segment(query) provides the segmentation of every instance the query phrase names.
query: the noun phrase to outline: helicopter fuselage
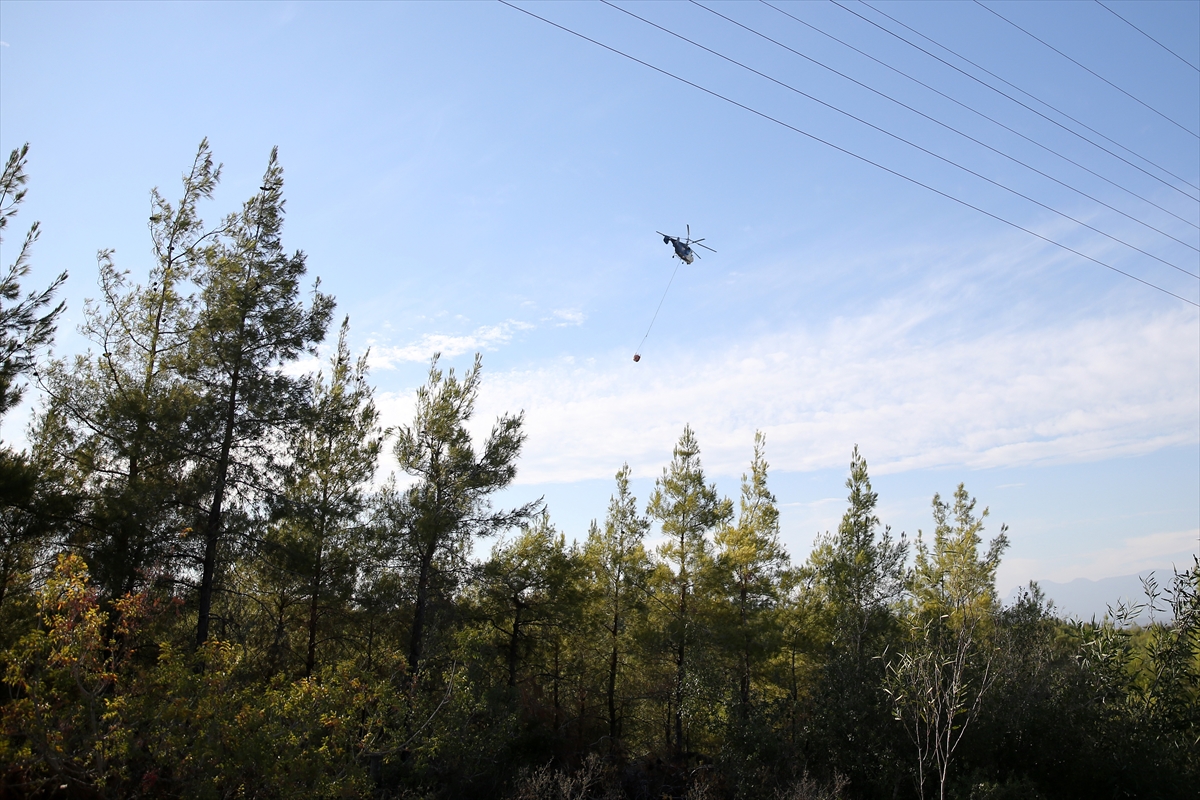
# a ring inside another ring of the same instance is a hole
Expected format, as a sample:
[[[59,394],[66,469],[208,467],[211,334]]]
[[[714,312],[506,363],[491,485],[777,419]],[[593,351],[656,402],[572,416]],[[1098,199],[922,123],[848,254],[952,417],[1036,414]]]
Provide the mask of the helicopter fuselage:
[[[674,255],[680,258],[683,263],[690,265],[699,256],[692,246],[693,244],[707,249],[712,250],[708,245],[700,244],[704,239],[690,239],[690,226],[688,226],[688,238],[671,236],[660,231],[656,231],[659,235],[663,237],[663,242],[672,246],[674,251]]]
[[[689,246],[685,244],[678,239],[671,237],[669,240],[673,247],[676,255],[685,263],[689,265],[693,263],[695,255]]]

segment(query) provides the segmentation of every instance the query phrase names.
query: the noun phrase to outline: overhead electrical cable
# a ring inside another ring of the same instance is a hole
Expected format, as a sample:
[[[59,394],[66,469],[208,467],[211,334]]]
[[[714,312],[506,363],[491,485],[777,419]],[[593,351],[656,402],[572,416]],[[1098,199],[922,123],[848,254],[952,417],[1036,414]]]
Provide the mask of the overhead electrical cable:
[[[1071,134],[1083,140],[1194,201],[1198,198],[1081,134],[951,63],[945,60],[872,20],[852,10],[838,0],[831,0],[835,5],[915,48],[973,80],[1014,102]],[[1071,121],[1192,188],[1200,191],[1200,187],[1100,132],[958,53],[863,0],[859,0],[862,4],[985,73],[1027,96]]]
[[[899,135],[853,114],[745,64],[636,14],[607,0],[600,0],[605,4],[642,22],[707,52],[849,118],[995,186],[1033,203],[1050,212],[1077,224],[1191,277],[1200,279],[1199,275],[1177,265],[1048,205],[1032,197],[971,169]]]
[[[980,1],[974,0],[975,4],[979,6],[1028,36],[1076,65],[1098,79],[1194,137],[1200,140],[1200,135],[1161,111],[1114,83],[1034,34]]]
[[[763,4],[820,34],[848,48],[946,99],[1071,164],[1184,223],[1200,231],[1200,226],[1121,184],[1086,166],[975,108],[955,98],[893,66],[773,4],[767,0],[758,0]]]
[[[1123,16],[1099,0],[1093,0],[1099,5],[1107,11],[1115,16],[1127,25],[1137,31],[1164,50],[1174,56],[1192,69],[1200,73],[1200,68],[1190,62]]]
[[[902,173],[740,102],[616,48],[519,6],[508,0],[496,0],[502,4],[574,36],[737,107],[872,166],[1012,227],[1151,288],[1198,308],[1200,304],[1146,280],[1083,253],[1046,236]]]
[[[695,5],[739,27],[855,84],[944,128],[1055,183],[1107,208],[1196,252],[1200,252],[1199,248],[1109,204],[1037,168],[899,100],[825,64],[757,30],[727,16],[695,0],[689,0]]]

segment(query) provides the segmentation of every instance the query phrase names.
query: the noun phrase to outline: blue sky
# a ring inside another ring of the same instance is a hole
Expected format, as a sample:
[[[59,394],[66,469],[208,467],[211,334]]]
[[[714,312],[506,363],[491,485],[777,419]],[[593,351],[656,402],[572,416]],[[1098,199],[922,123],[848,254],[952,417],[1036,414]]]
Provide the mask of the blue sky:
[[[553,519],[571,536],[604,512],[615,471],[628,460],[644,501],[686,422],[695,427],[709,476],[734,497],[758,428],[764,431],[788,547],[797,562],[844,511],[844,475],[855,443],[870,463],[884,522],[911,535],[930,526],[929,499],[962,483],[991,511],[991,533],[1007,522],[1012,545],[1000,574],[1001,590],[1030,579],[1100,578],[1190,561],[1200,535],[1200,311],[1187,303],[499,3],[27,3],[0,1],[0,148],[31,142],[30,194],[2,255],[7,264],[24,224],[42,221],[31,287],[68,268],[67,311],[56,352],[85,347],[74,330],[85,298],[95,296],[95,251],[114,247],[118,264],[144,276],[151,257],[145,222],[154,185],[170,197],[203,136],[226,169],[208,218],[215,221],[255,191],[271,147],[279,145],[288,199],[287,246],[306,251],[310,270],[350,316],[355,348],[372,348],[373,379],[388,423],[404,422],[432,351],[460,369],[482,350],[486,375],[477,423],[482,431],[501,410],[526,410],[529,439],[511,502],[545,494]],[[526,9],[1187,299],[1199,303],[1200,74],[1097,3],[1012,2],[991,7],[1153,108],[1135,101],[972,2],[873,5],[1048,104],[1042,106],[860,3],[776,3],[810,28],[761,3],[705,5],[810,57],[808,61],[692,3],[519,3]],[[1200,3],[1109,2],[1109,7],[1194,65],[1200,64]],[[719,251],[679,270],[637,364],[631,360],[676,265],[655,230],[682,234],[686,225]],[[1057,121],[1057,126],[862,19],[902,34]],[[622,13],[623,8],[826,102],[825,106]],[[889,136],[890,132],[1009,188],[1010,192]],[[1086,143],[1062,111],[1108,138],[1079,129],[1121,158]],[[893,102],[889,96],[988,145],[992,151]],[[5,421],[5,439],[18,440],[27,415]]]

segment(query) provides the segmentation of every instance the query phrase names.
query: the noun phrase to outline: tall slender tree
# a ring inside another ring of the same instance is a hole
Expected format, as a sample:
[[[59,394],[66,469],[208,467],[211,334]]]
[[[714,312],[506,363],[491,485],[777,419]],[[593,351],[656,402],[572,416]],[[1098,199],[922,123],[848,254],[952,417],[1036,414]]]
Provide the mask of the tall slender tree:
[[[734,656],[738,681],[737,707],[743,719],[748,715],[752,700],[752,682],[757,668],[778,644],[776,612],[781,598],[784,573],[789,564],[789,558],[779,540],[779,513],[774,496],[767,486],[768,463],[765,458],[765,435],[756,431],[754,450],[750,471],[743,475],[737,524],[723,526],[714,537],[717,548],[716,573],[727,609],[732,611],[732,624],[726,627],[725,646]]]
[[[891,764],[889,742],[894,742],[892,708],[879,688],[884,680],[889,646],[898,634],[898,606],[904,594],[907,543],[903,536],[895,539],[877,516],[878,497],[871,484],[867,462],[855,446],[846,485],[848,506],[836,531],[819,537],[805,568],[812,590],[812,622],[818,627],[823,678],[810,703],[811,736],[824,770],[844,774],[857,786],[874,785],[879,792],[893,791],[897,776],[895,771],[880,767]]]
[[[20,401],[24,387],[17,382],[35,370],[36,361],[52,341],[64,303],[53,304],[55,295],[68,276],[64,271],[44,290],[28,292],[23,299],[21,282],[31,271],[30,258],[33,245],[39,237],[40,225],[35,221],[28,231],[16,258],[0,277],[0,419]],[[15,627],[6,618],[4,604],[12,589],[25,580],[31,568],[38,540],[45,535],[48,518],[62,511],[52,512],[48,505],[59,506],[60,487],[50,484],[51,471],[45,463],[33,463],[26,453],[18,452],[0,442],[0,627],[11,630]],[[17,213],[26,194],[28,145],[11,152],[0,176],[0,243],[10,218]]]
[[[696,639],[697,602],[694,596],[696,583],[711,557],[711,544],[706,537],[733,517],[732,501],[719,497],[715,484],[706,484],[699,456],[699,446],[690,425],[686,427],[674,449],[672,461],[657,481],[647,509],[647,515],[661,523],[664,541],[656,551],[667,575],[660,602],[666,612],[665,636],[672,655],[674,670],[669,708],[671,724],[671,747],[677,755],[687,750],[684,727],[685,707],[690,700],[691,647]]]
[[[195,498],[191,481],[197,446],[185,433],[200,400],[194,383],[187,377],[189,344],[196,323],[193,279],[197,267],[220,230],[205,230],[197,205],[211,197],[220,175],[204,140],[184,177],[181,199],[173,206],[155,189],[151,194],[150,230],[155,258],[144,285],[116,267],[111,250],[98,253],[100,300],[87,302],[80,330],[95,348],[69,362],[61,359],[48,368],[44,382],[50,399],[39,425],[40,443],[66,464],[84,501],[78,517],[74,543],[86,553],[96,580],[110,598],[133,591],[155,565],[173,573],[173,557],[180,555],[180,534],[188,525]]]
[[[459,379],[451,368],[447,373],[438,368],[438,355],[432,359],[426,384],[418,390],[413,423],[398,428],[394,453],[401,469],[416,479],[408,489],[395,494],[387,510],[389,533],[402,561],[413,576],[414,606],[409,632],[408,665],[411,679],[415,682],[425,659],[428,615],[437,571],[469,552],[472,538],[491,534],[527,521],[540,505],[540,500],[512,510],[493,511],[490,496],[511,483],[516,475],[516,461],[525,439],[522,413],[500,415],[478,452],[466,427],[473,415],[480,384],[481,358],[477,353],[472,368]]]
[[[868,639],[891,614],[892,606],[903,596],[905,575],[904,566],[908,550],[904,537],[893,539],[889,527],[883,527],[876,513],[878,495],[872,489],[866,460],[855,445],[851,458],[850,472],[845,485],[849,490],[848,507],[835,534],[820,536],[809,560],[809,569],[832,614],[830,633],[855,660],[870,659],[876,654],[868,651]]]
[[[481,591],[491,626],[502,635],[500,651],[504,653],[507,686],[514,689],[520,680],[522,667],[539,645],[547,645],[554,640],[576,606],[579,558],[566,544],[565,537],[555,529],[545,512],[537,516],[510,541],[499,541],[493,549],[491,558],[484,564]]]
[[[366,354],[354,361],[348,349],[348,318],[343,321],[327,376],[322,372],[310,377],[306,402],[300,411],[299,424],[289,438],[289,458],[281,467],[280,493],[273,503],[275,521],[265,543],[266,557],[284,565],[287,574],[299,580],[298,592],[307,603],[305,675],[311,675],[316,667],[319,633],[324,616],[339,610],[346,612],[356,584],[359,563],[366,554],[368,532],[363,515],[367,502],[367,486],[375,471],[383,437],[367,376]]]
[[[979,553],[987,510],[976,516],[976,502],[960,483],[955,492],[953,508],[936,494],[933,499],[934,539],[931,545],[918,536],[916,547],[916,561],[911,580],[910,643],[893,667],[888,689],[895,703],[896,713],[910,733],[918,754],[918,784],[923,798],[928,770],[933,769],[939,797],[944,800],[950,779],[950,767],[964,735],[980,713],[984,697],[995,679],[989,638],[1000,607],[994,583],[1002,552],[1009,546],[1004,525],[983,554]]]
[[[643,542],[649,527],[649,520],[637,512],[637,499],[630,490],[630,468],[626,463],[616,474],[617,492],[610,499],[603,528],[592,523],[584,551],[585,562],[589,571],[596,617],[606,639],[606,672],[604,691],[610,753],[620,753],[623,748],[624,700],[618,693],[632,638],[631,631],[637,619],[630,619],[644,612],[650,566]]]
[[[201,383],[206,405],[200,432],[210,444],[205,453],[208,480],[207,513],[203,515],[203,548],[196,642],[203,645],[209,635],[219,550],[223,538],[225,515],[231,497],[248,500],[274,457],[275,434],[293,423],[305,388],[303,381],[286,373],[284,366],[310,351],[324,338],[334,304],[333,298],[318,291],[316,282],[307,306],[301,299],[301,282],[306,272],[306,258],[300,251],[288,256],[281,243],[284,218],[283,175],[276,147],[272,152],[259,191],[228,219],[219,246],[209,249],[197,278],[201,292],[197,326],[191,343],[192,377]]]

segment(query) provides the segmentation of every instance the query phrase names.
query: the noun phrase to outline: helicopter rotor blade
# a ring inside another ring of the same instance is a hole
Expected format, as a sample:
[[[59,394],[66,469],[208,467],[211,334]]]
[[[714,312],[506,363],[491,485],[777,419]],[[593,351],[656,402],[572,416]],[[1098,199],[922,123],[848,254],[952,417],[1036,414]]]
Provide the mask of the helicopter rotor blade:
[[[699,244],[699,242],[694,242],[692,243],[696,245],[703,248],[708,249],[712,252],[716,253],[715,249],[703,244]]]

